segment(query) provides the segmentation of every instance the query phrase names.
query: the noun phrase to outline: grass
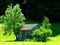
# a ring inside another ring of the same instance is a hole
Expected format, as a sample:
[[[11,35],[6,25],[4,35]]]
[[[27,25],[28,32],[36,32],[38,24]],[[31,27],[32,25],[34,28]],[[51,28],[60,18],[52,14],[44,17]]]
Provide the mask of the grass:
[[[60,40],[60,23],[52,23],[52,24],[51,28],[53,32],[52,37],[48,37],[50,40],[50,42],[60,42],[59,38]]]
[[[60,42],[0,42],[0,45],[60,45]]]
[[[60,35],[58,35],[54,37],[47,37],[51,40],[49,41],[47,42],[60,42],[59,38],[60,40]]]
[[[9,41],[14,40],[15,40],[15,37],[13,33],[9,36],[10,35],[3,35],[4,33],[3,29],[1,28],[5,25],[1,24],[0,25],[0,42],[2,41],[4,41],[2,42],[7,41],[11,40]]]
[[[0,45],[5,45],[3,44],[8,45],[60,45],[60,39],[59,41],[60,37],[60,23],[52,23],[52,24],[51,28],[53,32],[53,36],[51,37],[47,37],[51,40],[49,40],[46,42],[14,42],[13,40],[15,40],[15,38],[14,34],[10,35],[11,36],[5,35],[3,35],[3,28],[2,30],[3,24],[0,24]],[[12,39],[13,42],[9,42],[7,41],[11,41]]]

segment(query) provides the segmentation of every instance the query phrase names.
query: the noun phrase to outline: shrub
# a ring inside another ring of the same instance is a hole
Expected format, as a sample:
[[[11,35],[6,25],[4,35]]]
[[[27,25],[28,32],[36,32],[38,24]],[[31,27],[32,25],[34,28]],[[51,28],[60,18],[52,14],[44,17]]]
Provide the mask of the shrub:
[[[32,36],[37,40],[35,41],[44,41],[44,42],[48,39],[46,38],[52,35],[52,30],[50,28],[51,24],[49,23],[49,19],[45,16],[43,20],[42,25],[41,24],[40,29],[36,29],[36,30],[32,32]]]

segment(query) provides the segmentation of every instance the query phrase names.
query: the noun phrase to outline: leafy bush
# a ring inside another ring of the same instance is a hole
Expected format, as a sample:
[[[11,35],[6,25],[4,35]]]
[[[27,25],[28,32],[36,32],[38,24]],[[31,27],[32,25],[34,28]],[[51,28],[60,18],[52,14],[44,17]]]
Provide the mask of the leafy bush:
[[[51,24],[49,23],[49,19],[46,17],[44,17],[42,24],[40,27],[40,29],[36,29],[36,30],[32,32],[32,36],[37,40],[35,41],[46,41],[48,39],[46,38],[52,35],[52,30],[50,28]]]
[[[52,30],[50,29],[51,25],[49,22],[48,16],[47,18],[45,15],[42,23],[42,26],[40,26],[40,30],[46,33],[50,33],[50,36],[52,34]],[[49,36],[48,34],[47,36]]]

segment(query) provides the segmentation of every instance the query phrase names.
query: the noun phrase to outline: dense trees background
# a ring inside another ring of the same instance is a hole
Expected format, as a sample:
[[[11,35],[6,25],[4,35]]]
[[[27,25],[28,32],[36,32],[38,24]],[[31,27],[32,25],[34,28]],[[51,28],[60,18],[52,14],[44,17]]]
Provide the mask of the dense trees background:
[[[42,21],[44,16],[45,15],[49,17],[50,21],[56,21],[58,20],[59,21],[60,17],[60,1],[58,0],[3,0],[5,1],[0,0],[0,15],[3,15],[5,10],[6,10],[7,6],[8,5],[12,3],[14,4],[19,3],[21,5],[22,11],[24,14],[26,18],[30,20],[31,18],[31,20],[35,20]],[[56,19],[57,19],[57,20],[56,20]]]
[[[12,2],[12,0],[3,0],[5,1],[1,0],[0,1],[0,15],[4,15],[6,8],[7,10],[7,5],[10,5]]]

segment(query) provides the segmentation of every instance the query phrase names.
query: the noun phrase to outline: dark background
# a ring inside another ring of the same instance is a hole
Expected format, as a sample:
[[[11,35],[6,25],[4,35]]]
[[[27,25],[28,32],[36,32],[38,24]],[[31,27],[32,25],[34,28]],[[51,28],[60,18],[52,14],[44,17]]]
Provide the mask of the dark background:
[[[58,0],[3,0],[5,1],[1,0],[0,1],[0,15],[4,15],[5,11],[7,7],[7,5],[10,5],[12,3],[14,6],[17,2],[18,3],[20,4],[20,8],[21,8],[23,13],[28,20],[41,21],[42,21],[44,16],[50,17],[49,18],[51,22],[60,22],[59,20],[60,18],[60,1]]]

